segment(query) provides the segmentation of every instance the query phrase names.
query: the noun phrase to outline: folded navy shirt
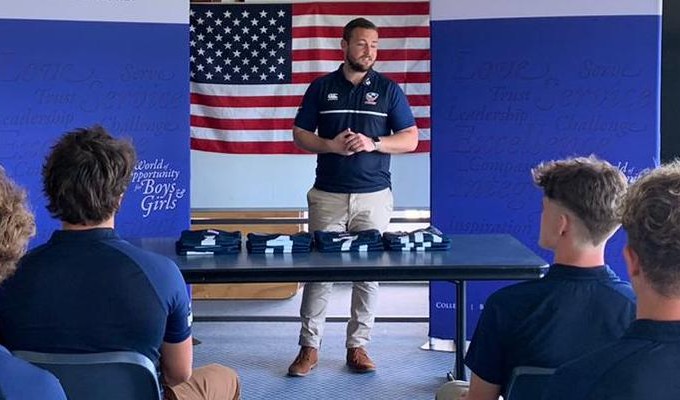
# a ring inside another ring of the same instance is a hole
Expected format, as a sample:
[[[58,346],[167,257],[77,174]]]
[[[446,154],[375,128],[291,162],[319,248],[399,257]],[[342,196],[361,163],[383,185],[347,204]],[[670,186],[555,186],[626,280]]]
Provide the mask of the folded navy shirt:
[[[426,228],[408,232],[399,231],[395,232],[385,232],[382,237],[385,248],[392,251],[436,251],[447,250],[451,248],[451,244],[450,239],[434,226],[431,226]]]
[[[242,239],[240,231],[229,232],[215,229],[207,229],[205,230],[190,231],[188,230],[182,231],[180,238],[176,243],[176,252],[180,255],[203,254],[231,254],[240,252]]]
[[[272,234],[264,233],[248,233],[246,245],[248,253],[272,254],[273,253],[302,253],[311,251],[312,243],[312,235],[307,232],[299,232],[295,234],[290,234],[276,233]]]
[[[379,230],[373,229],[355,232],[338,232],[316,231],[314,233],[315,246],[321,252],[352,252],[379,251],[385,250]]]

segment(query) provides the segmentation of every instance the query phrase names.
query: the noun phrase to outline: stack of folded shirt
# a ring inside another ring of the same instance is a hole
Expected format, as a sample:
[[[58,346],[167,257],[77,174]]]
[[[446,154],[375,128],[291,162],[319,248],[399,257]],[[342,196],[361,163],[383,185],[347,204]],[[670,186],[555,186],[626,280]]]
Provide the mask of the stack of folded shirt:
[[[451,247],[450,239],[435,227],[431,226],[430,227],[409,232],[385,232],[383,235],[383,241],[387,249],[393,251],[430,251],[449,250]]]
[[[272,234],[260,233],[248,233],[246,245],[248,253],[263,254],[296,253],[307,253],[311,251],[312,239],[311,234],[304,232],[300,232],[293,235],[276,233]]]
[[[315,231],[314,236],[316,248],[321,252],[353,252],[380,251],[384,249],[379,230],[374,229],[355,232],[339,232]]]
[[[202,230],[190,231],[188,230],[182,231],[180,239],[176,243],[176,251],[178,255],[230,254],[239,253],[241,248],[241,231],[229,232],[213,229]]]

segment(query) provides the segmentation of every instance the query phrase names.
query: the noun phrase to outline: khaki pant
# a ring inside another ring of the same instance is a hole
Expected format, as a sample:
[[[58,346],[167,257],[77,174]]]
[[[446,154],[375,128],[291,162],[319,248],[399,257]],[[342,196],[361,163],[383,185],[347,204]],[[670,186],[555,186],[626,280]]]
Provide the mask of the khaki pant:
[[[332,231],[356,231],[374,229],[384,232],[388,227],[393,208],[393,197],[390,189],[385,189],[377,192],[356,194],[330,193],[313,188],[307,194],[309,213],[309,230],[312,234],[315,230]],[[305,283],[300,313],[302,325],[299,340],[299,345],[319,348],[323,334],[327,306],[333,287],[333,282]],[[365,346],[370,340],[370,333],[374,323],[374,313],[377,306],[378,292],[378,282],[354,282],[352,290],[351,314],[347,329],[346,348]]]
[[[193,370],[191,378],[187,381],[172,387],[164,386],[165,400],[240,400],[240,384],[238,375],[233,369],[217,364],[211,364],[194,370]]]
[[[456,380],[456,381],[447,382],[439,388],[435,396],[435,400],[459,400],[464,395],[468,393],[469,387],[469,382]]]

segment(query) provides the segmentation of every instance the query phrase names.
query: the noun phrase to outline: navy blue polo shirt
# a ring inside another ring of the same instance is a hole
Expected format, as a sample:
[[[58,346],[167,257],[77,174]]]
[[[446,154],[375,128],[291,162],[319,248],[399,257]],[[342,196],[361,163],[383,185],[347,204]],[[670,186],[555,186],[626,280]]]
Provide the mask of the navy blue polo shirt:
[[[584,268],[554,264],[543,278],[506,287],[492,294],[486,302],[465,359],[465,364],[477,375],[489,383],[500,385],[504,393],[513,368],[519,366],[530,366],[556,368],[564,363],[620,337],[635,317],[635,297],[631,286],[622,280],[607,266]]]
[[[633,322],[622,338],[598,350],[565,365],[558,370],[552,379],[545,398],[550,399],[611,400],[615,399],[638,400],[680,400],[680,321],[666,321],[638,320]]]
[[[55,231],[49,241],[30,252],[22,259],[16,273],[0,286],[0,342],[11,350],[22,350],[63,353],[83,353],[113,351],[134,351],[147,355],[158,367],[161,342],[180,343],[191,335],[191,320],[190,305],[184,281],[177,266],[168,258],[135,247],[123,240],[111,229],[94,229],[82,231]]]
[[[0,346],[0,398],[8,400],[66,400],[66,396],[57,378],[48,372],[12,356],[3,346]]]
[[[339,133],[350,127],[351,131],[371,137],[387,136],[416,124],[406,96],[396,83],[383,75],[370,69],[361,83],[355,86],[343,76],[342,64],[338,70],[313,81],[307,90],[295,119],[295,126],[311,132],[317,131],[319,136],[326,139],[332,139]],[[391,187],[390,169],[390,155],[379,152],[361,152],[348,156],[330,153],[321,153],[317,157],[316,179],[314,187],[323,191],[339,193],[369,193]]]

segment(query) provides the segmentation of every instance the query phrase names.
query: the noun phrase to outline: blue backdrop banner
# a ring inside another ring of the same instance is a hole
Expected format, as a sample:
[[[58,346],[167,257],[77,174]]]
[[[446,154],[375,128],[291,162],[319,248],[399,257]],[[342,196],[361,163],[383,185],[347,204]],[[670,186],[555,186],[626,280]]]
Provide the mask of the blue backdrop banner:
[[[433,223],[447,233],[510,233],[550,262],[551,255],[537,247],[542,193],[532,185],[530,169],[541,161],[578,155],[595,154],[617,165],[629,175],[657,164],[659,152],[660,15],[548,16],[485,19],[481,18],[459,19],[437,18],[437,2],[433,0],[432,47],[432,106],[431,203]],[[452,339],[454,330],[455,287],[448,283],[431,283],[430,337]],[[487,295],[509,282],[471,283],[468,295],[468,338],[473,331]],[[624,236],[620,231],[608,247],[608,263],[627,280],[621,252]]]
[[[32,245],[45,241],[58,225],[45,210],[45,201],[41,192],[41,167],[49,148],[60,135],[74,128],[102,124],[113,136],[130,138],[137,150],[138,160],[131,185],[126,194],[116,222],[121,235],[129,237],[150,236],[173,236],[189,226],[189,149],[188,2],[172,0],[167,4],[179,17],[164,21],[126,22],[122,4],[110,13],[119,20],[113,21],[95,21],[83,16],[82,20],[50,19],[50,15],[40,15],[40,19],[31,19],[29,10],[18,4],[16,14],[0,20],[0,81],[0,163],[14,179],[27,188],[37,218],[38,234]],[[106,4],[92,1],[87,11],[96,16]],[[83,2],[64,0],[64,4],[73,3],[73,14],[82,14]]]

